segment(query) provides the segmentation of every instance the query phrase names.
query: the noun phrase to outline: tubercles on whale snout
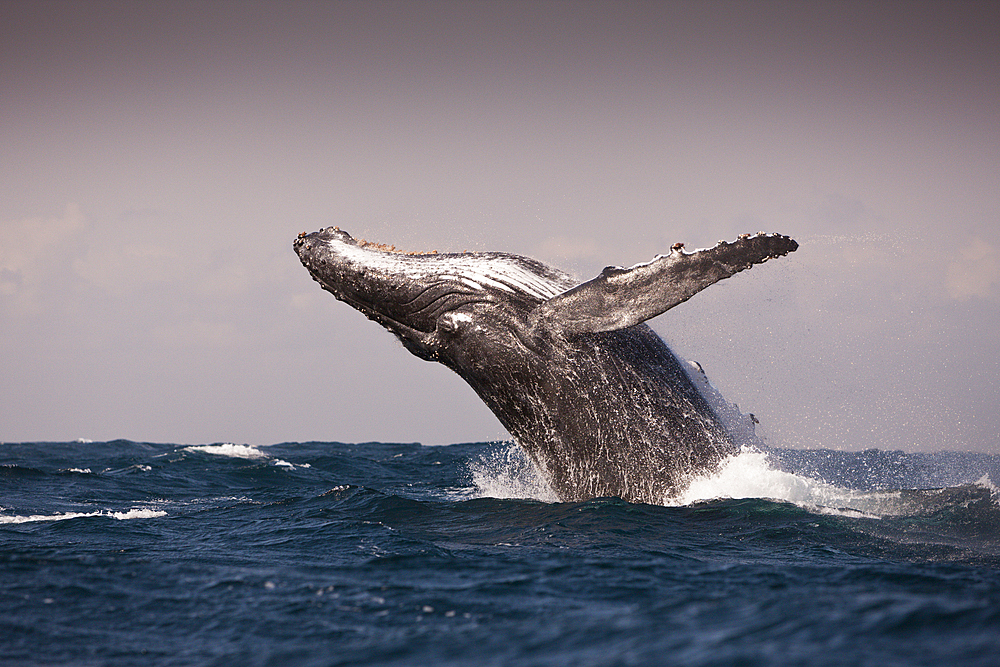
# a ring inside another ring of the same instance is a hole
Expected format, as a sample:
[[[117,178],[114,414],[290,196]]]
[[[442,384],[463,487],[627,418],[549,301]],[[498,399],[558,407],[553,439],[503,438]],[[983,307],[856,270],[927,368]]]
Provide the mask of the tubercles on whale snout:
[[[407,251],[392,244],[388,244],[367,240],[363,238],[355,238],[345,231],[336,226],[321,229],[316,232],[302,232],[298,234],[295,244],[296,249],[301,246],[300,241],[304,239],[315,238],[330,242],[334,241],[350,245],[354,247],[368,251],[410,256],[433,256],[441,254],[438,250],[422,251]]]

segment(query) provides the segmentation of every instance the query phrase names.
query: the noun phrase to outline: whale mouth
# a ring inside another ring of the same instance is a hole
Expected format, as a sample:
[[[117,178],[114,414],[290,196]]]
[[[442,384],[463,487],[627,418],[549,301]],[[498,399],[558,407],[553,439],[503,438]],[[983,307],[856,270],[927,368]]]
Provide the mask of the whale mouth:
[[[354,238],[347,232],[339,228],[339,226],[334,226],[319,230],[318,232],[300,232],[297,237],[296,246],[300,244],[301,240],[313,234],[322,234],[335,235],[341,242],[348,243],[367,250],[375,250],[384,252],[410,256],[439,255],[439,250],[421,251],[404,250],[392,244],[387,244],[368,240],[361,238]],[[467,254],[470,252],[464,250],[462,254]]]
[[[426,353],[412,349],[412,344],[427,345],[425,338],[436,330],[438,317],[445,311],[483,299],[483,294],[472,289],[471,284],[449,270],[448,259],[462,256],[455,253],[422,252],[406,251],[391,245],[355,238],[338,227],[329,227],[313,232],[299,233],[293,245],[303,265],[321,287],[398,336],[418,357]]]
[[[464,295],[463,299],[490,300],[502,292],[540,302],[553,297],[577,283],[573,278],[538,261],[504,253],[468,251],[455,252],[407,251],[392,245],[354,238],[347,232],[331,226],[312,233],[304,232],[298,235],[293,245],[303,264],[321,285],[336,296],[349,293],[372,306],[392,300],[400,304],[422,303],[435,293],[439,301],[447,293]]]

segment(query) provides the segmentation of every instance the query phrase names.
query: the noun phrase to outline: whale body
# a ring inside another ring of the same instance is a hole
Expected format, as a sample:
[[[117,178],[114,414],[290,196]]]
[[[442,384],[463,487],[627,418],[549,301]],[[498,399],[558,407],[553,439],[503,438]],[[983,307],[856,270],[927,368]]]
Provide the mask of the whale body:
[[[300,234],[293,245],[302,263],[321,287],[390,331],[418,358],[442,363],[460,375],[477,393],[539,469],[564,502],[614,496],[632,502],[658,503],[683,489],[693,475],[710,471],[737,448],[699,381],[644,322],[686,300],[709,285],[799,247],[793,239],[777,234],[746,235],[701,251],[687,252],[678,243],[666,254],[630,268],[608,267],[593,279],[580,284],[562,271],[530,258],[499,252],[449,253],[402,253],[389,246],[357,240],[338,228]]]

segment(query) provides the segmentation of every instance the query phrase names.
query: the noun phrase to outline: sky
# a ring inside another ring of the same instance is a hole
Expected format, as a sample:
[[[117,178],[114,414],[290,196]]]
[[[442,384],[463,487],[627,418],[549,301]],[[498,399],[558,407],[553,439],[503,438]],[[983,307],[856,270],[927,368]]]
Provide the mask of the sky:
[[[0,441],[131,440],[174,443],[324,441],[396,441],[435,444],[506,439],[508,434],[457,374],[411,356],[389,333],[317,287],[291,250],[295,235],[335,224],[353,235],[415,250],[499,250],[535,257],[588,280],[607,265],[633,266],[682,241],[691,250],[750,231],[781,232],[799,240],[800,250],[722,282],[649,322],[680,356],[700,362],[720,392],[760,419],[759,433],[774,447],[1000,452],[1000,50],[998,3],[858,2],[62,2],[5,0],[0,12]]]

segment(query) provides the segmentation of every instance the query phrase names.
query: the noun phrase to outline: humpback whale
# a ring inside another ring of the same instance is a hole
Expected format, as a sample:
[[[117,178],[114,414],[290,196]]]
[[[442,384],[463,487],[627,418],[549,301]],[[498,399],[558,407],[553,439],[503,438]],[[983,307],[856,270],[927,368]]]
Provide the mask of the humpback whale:
[[[688,253],[679,242],[668,253],[629,268],[608,267],[592,280],[580,283],[566,273],[531,258],[499,252],[403,253],[390,246],[355,239],[335,226],[311,233],[300,233],[293,245],[302,263],[321,287],[393,333],[411,353],[422,359],[442,363],[460,375],[482,399],[543,474],[562,501],[573,501],[612,496],[633,502],[658,503],[683,489],[692,475],[711,470],[736,449],[733,435],[728,431],[697,373],[690,374],[666,344],[644,323],[714,283],[767,260],[793,252],[799,244],[785,235],[757,233]]]

